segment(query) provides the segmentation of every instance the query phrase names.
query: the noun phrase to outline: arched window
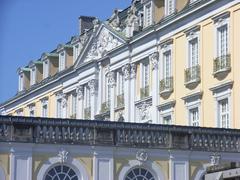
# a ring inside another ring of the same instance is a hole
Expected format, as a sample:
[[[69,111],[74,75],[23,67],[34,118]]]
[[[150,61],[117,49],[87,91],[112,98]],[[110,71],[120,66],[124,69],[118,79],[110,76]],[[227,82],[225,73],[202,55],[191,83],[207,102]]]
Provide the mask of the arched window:
[[[75,171],[71,168],[65,165],[58,165],[54,167],[49,170],[46,175],[44,180],[79,180],[77,175]]]
[[[150,171],[147,170],[143,168],[141,168],[137,167],[139,168],[135,168],[128,172],[127,177],[126,175],[125,180],[155,180],[155,179]]]

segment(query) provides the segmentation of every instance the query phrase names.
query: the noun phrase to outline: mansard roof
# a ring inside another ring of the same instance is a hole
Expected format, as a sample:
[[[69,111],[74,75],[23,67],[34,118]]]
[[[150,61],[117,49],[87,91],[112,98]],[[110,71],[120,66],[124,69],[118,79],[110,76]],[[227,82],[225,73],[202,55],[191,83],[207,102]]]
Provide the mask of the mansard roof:
[[[51,118],[28,117],[6,116],[0,116],[0,142],[47,144],[59,144],[80,145],[113,146],[117,147],[144,148],[164,149],[173,150],[201,151],[208,152],[225,152],[240,153],[240,148],[239,144],[240,140],[240,130],[236,129],[209,128],[184,126],[137,123],[131,123],[107,121],[96,121],[67,119]]]

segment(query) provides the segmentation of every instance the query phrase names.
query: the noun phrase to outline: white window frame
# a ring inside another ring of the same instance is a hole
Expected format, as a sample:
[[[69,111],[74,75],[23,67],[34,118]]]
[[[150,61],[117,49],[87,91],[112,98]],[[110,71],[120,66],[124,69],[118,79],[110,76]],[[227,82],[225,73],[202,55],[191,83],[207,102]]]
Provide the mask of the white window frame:
[[[48,117],[48,107],[49,109],[48,104],[48,100],[49,99],[45,98],[41,100],[42,104],[42,114],[41,112],[42,116],[43,117]],[[46,108],[45,109],[45,107],[46,107]]]
[[[21,73],[19,75],[19,91],[23,91],[24,89],[24,75],[25,74]]]
[[[218,16],[213,18],[214,23],[215,27],[214,39],[215,45],[215,58],[218,58],[220,56],[219,52],[219,48],[220,42],[218,37],[219,33],[219,29],[224,28],[222,27],[227,26],[227,43],[226,41],[227,45],[226,44],[227,48],[228,53],[227,51],[226,53],[228,54],[230,51],[230,14],[231,13],[228,12],[224,13]]]
[[[167,16],[173,14],[176,10],[176,0],[165,0],[165,16]],[[170,12],[169,2],[172,1],[173,6],[173,10]]]
[[[200,102],[198,102],[194,105],[190,105],[192,106],[188,107],[188,121],[190,126],[191,126],[199,127],[200,125]],[[194,122],[193,123],[192,112],[194,110],[197,109],[198,113],[198,120]],[[196,125],[198,126],[194,125],[194,123],[198,123],[198,125]]]
[[[63,51],[59,53],[59,71],[61,71],[65,69],[66,67],[66,53],[67,52]]]
[[[187,49],[186,47],[187,51],[188,57],[187,67],[190,68],[192,67],[200,64],[200,32],[198,31],[192,31],[187,34]],[[196,63],[195,65],[193,65],[192,50],[192,42],[195,41],[196,41],[197,45],[197,51],[196,58],[197,56]]]
[[[28,106],[29,112],[29,117],[35,117],[36,115],[36,109],[35,104],[32,104]]]
[[[49,75],[49,69],[50,71],[49,65],[50,61],[48,60],[44,60],[43,63],[43,79],[47,78]]]
[[[62,96],[64,95],[61,94],[57,94],[56,97],[56,118],[63,118],[63,109],[62,104],[63,106],[63,100]],[[59,105],[60,103],[60,107]],[[58,109],[59,108],[61,109]]]
[[[217,106],[218,110],[218,119],[219,127],[222,128],[230,128],[230,109],[229,98],[225,98],[225,99],[218,100],[218,106],[217,104],[218,108]],[[229,109],[225,110],[227,111],[223,113],[222,111],[221,113],[222,106],[221,108],[222,104],[220,103],[224,101],[228,102],[227,103],[227,108]],[[225,123],[227,124],[225,125],[227,126],[223,127],[222,116],[224,115],[228,117],[228,119]]]
[[[161,68],[160,73],[161,71],[160,75],[160,79],[162,79],[166,78],[165,75],[165,55],[166,53],[170,53],[170,62],[169,73],[171,78],[173,75],[172,71],[173,65],[173,58],[172,43],[165,43],[167,44],[162,44],[161,46],[160,61],[160,70]]]
[[[171,101],[165,104],[161,105],[161,107],[158,107],[159,111],[159,123],[162,124],[163,124],[163,122],[164,118],[170,116],[171,118],[171,123],[168,125],[171,125],[175,123],[174,120],[175,116],[174,118],[174,115],[175,101]]]
[[[150,85],[150,79],[151,81],[150,72],[150,64],[149,59],[144,59],[146,60],[141,61],[140,66],[140,88],[144,88]],[[148,76],[146,79],[146,69],[148,72]],[[145,80],[148,79],[147,81]]]
[[[145,4],[144,7],[144,27],[147,27],[153,24],[153,13],[154,15],[153,8],[153,3],[151,0],[150,2]],[[148,11],[148,7],[150,10],[150,14],[149,16],[147,9]],[[149,18],[149,23],[148,21]]]
[[[36,72],[37,68],[35,66],[31,68],[30,75],[30,85],[34,85],[36,82]]]
[[[74,45],[73,48],[73,62],[74,64],[77,59],[80,53],[80,43],[78,43]]]

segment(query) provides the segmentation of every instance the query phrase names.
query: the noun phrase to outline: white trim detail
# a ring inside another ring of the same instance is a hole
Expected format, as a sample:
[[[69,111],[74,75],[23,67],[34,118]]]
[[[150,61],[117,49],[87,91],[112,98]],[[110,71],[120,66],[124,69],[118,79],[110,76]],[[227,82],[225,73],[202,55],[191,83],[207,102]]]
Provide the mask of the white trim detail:
[[[79,180],[89,180],[89,176],[84,166],[77,160],[72,158],[68,158],[67,162],[64,163],[64,165],[71,167],[75,172],[77,175]],[[37,180],[44,180],[44,178],[47,172],[53,167],[59,164],[59,157],[53,157],[44,162],[37,175]]]
[[[130,160],[127,165],[125,165],[122,169],[119,174],[119,178],[117,179],[122,180],[126,180],[124,179],[128,172],[132,169],[136,167],[140,167],[144,168],[148,170],[153,174],[155,179],[158,180],[165,180],[165,178],[164,174],[160,168],[159,165],[158,165],[154,162],[149,162],[151,161],[144,162],[141,166],[141,163],[137,160]]]

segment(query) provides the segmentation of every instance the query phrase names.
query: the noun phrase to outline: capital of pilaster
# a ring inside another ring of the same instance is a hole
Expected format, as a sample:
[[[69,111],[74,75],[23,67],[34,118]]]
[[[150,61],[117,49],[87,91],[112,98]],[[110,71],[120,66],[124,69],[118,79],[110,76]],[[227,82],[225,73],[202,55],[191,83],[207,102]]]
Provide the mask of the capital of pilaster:
[[[91,95],[95,95],[97,92],[97,86],[98,82],[97,79],[93,79],[88,82],[88,87],[89,85]]]
[[[158,68],[159,54],[158,52],[155,52],[149,56],[149,58],[152,64],[152,70],[154,70]]]
[[[131,68],[130,64],[127,64],[122,67],[122,71],[124,75],[125,80],[129,80],[131,75],[130,72],[131,74]]]
[[[77,96],[79,100],[83,99],[84,93],[84,87],[82,85],[78,85],[76,89]]]

